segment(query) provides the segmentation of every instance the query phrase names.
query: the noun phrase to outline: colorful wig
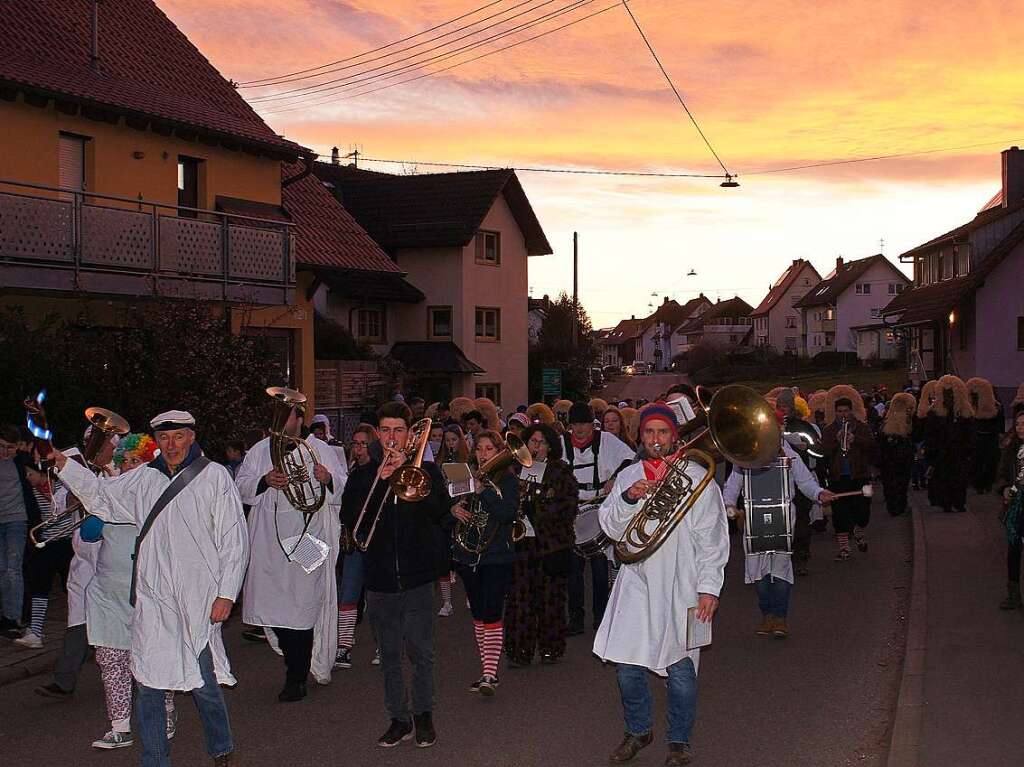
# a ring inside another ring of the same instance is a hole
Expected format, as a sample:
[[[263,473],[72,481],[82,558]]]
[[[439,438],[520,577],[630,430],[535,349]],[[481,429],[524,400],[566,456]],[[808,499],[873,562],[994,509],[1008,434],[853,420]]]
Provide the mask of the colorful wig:
[[[158,449],[156,441],[148,434],[144,433],[130,433],[121,438],[114,452],[113,460],[116,466],[120,468],[128,456],[132,455],[137,456],[148,463],[154,459]]]

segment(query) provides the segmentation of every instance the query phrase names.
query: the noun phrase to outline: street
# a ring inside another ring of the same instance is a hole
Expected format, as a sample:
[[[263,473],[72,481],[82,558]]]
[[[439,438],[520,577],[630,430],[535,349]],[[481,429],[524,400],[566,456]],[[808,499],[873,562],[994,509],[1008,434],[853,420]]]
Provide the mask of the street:
[[[788,641],[757,637],[753,631],[759,619],[753,587],[742,583],[742,551],[735,535],[712,649],[702,654],[697,724],[693,736],[697,764],[745,767],[767,763],[800,767],[883,765],[901,665],[903,614],[909,580],[909,518],[890,518],[875,498],[869,550],[846,563],[834,562],[831,536],[815,535],[810,577],[800,578],[794,589]],[[623,729],[614,672],[590,655],[593,632],[569,640],[568,656],[557,666],[501,671],[501,687],[493,699],[482,699],[465,688],[479,676],[476,648],[460,588],[455,617],[436,620],[437,746],[422,751],[407,743],[388,751],[374,745],[388,723],[367,623],[359,625],[354,669],[337,671],[330,687],[312,684],[305,702],[283,705],[275,700],[283,678],[282,662],[266,645],[244,642],[237,619],[224,633],[239,687],[226,693],[239,755],[246,767],[293,764],[348,764],[496,765],[605,764]],[[84,668],[74,700],[59,703],[36,696],[31,689],[49,679],[42,675],[0,688],[0,734],[6,765],[136,765],[140,748],[95,752],[89,744],[108,729],[97,667],[91,662]],[[186,695],[177,696],[181,719],[171,753],[176,765],[208,764],[196,713]],[[664,758],[664,687],[656,682],[655,743],[638,757],[636,764],[659,765]]]
[[[652,401],[674,384],[688,382],[687,375],[675,373],[658,373],[650,375],[630,375],[620,374],[607,384],[597,395],[612,404],[627,398],[635,401],[640,398]]]

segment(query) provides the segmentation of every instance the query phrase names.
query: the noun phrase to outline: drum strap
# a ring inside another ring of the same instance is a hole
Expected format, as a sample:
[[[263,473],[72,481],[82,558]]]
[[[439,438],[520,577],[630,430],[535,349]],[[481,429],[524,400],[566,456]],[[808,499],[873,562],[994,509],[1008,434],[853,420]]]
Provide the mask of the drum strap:
[[[593,479],[591,483],[577,483],[580,490],[598,490],[602,485],[599,476],[599,459],[601,431],[595,431],[590,445],[593,455],[593,464],[580,464],[579,469],[587,468],[592,465],[593,469]],[[563,439],[565,456],[571,470],[575,473],[574,456],[575,449],[571,440],[571,434],[565,433]]]

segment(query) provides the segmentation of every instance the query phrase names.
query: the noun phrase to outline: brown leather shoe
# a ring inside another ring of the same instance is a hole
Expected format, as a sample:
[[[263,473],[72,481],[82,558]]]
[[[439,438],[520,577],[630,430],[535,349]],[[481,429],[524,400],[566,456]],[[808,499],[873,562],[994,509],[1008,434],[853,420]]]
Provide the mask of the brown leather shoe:
[[[770,636],[773,632],[776,620],[773,616],[765,615],[761,623],[757,628],[756,633],[763,636]]]
[[[775,638],[784,639],[788,637],[789,635],[788,625],[786,620],[782,618],[775,618],[772,633]]]
[[[621,743],[612,753],[609,758],[609,761],[614,764],[625,763],[635,758],[639,751],[651,743],[652,739],[652,732],[641,736],[636,736],[626,732]]]
[[[239,763],[234,757],[233,751],[213,758],[213,762],[215,767],[238,767]]]
[[[682,765],[690,764],[693,758],[689,744],[675,743],[669,743],[669,751],[666,757],[665,762],[666,767],[678,767]]]

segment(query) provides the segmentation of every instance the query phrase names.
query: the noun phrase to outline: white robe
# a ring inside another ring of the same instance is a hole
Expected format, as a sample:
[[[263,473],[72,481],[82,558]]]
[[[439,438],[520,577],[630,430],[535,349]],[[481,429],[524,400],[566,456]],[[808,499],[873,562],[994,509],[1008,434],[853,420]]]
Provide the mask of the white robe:
[[[729,554],[728,526],[719,487],[711,482],[690,511],[655,553],[640,562],[621,565],[594,643],[594,653],[603,660],[646,667],[661,676],[667,676],[667,668],[686,657],[691,659],[696,670],[699,664],[699,649],[688,650],[686,646],[687,610],[698,605],[698,594],[720,595]],[[614,540],[621,539],[630,520],[640,510],[643,500],[631,505],[623,499],[623,491],[646,476],[641,462],[622,470],[613,489],[599,510],[601,528]],[[706,472],[699,465],[691,464],[687,472],[696,484]]]
[[[244,586],[243,599],[243,620],[250,625],[314,630],[314,645],[311,669],[315,679],[322,684],[329,684],[337,647],[337,594],[335,567],[340,552],[340,520],[338,510],[348,474],[334,449],[316,438],[308,437],[308,441],[333,477],[333,492],[328,490],[324,505],[313,516],[307,532],[330,546],[327,560],[311,573],[306,573],[297,563],[287,561],[279,541],[302,533],[304,517],[290,506],[282,491],[271,488],[260,494],[256,494],[261,479],[273,468],[269,437],[258,443],[247,453],[235,476],[242,502],[251,506],[248,519],[251,559]]]
[[[203,686],[198,657],[209,644],[213,629],[209,614],[215,598],[237,599],[248,560],[248,539],[240,498],[227,468],[212,462],[162,511],[143,542],[137,562],[137,598],[131,626],[131,671],[138,682],[153,689],[193,690]],[[162,471],[146,465],[114,479],[99,478],[70,459],[59,475],[90,512],[107,521],[142,526],[154,504],[172,480]]]
[[[749,584],[768,576],[794,583],[794,574],[791,553],[780,552],[749,554],[745,556],[745,582]],[[815,502],[822,490],[815,477],[806,466],[792,447],[783,442],[784,454],[791,459],[790,486],[790,498],[794,496],[797,490]],[[730,475],[725,484],[723,494],[725,505],[735,507],[743,488],[743,470],[736,469]],[[795,527],[795,506],[791,501],[789,511],[791,525]]]

